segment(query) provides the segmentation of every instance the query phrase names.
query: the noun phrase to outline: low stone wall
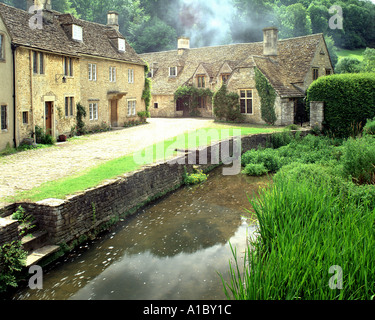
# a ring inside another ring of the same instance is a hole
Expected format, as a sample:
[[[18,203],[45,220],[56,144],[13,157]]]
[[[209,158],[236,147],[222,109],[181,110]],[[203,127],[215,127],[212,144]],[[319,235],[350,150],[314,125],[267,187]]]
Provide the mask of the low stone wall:
[[[0,246],[4,244],[5,243],[9,243],[15,240],[19,240],[19,233],[18,228],[19,224],[18,221],[9,219],[0,218]]]
[[[67,243],[115,221],[121,216],[133,213],[142,206],[180,187],[183,183],[183,176],[186,168],[187,172],[191,172],[198,166],[203,170],[208,170],[219,163],[217,155],[220,155],[220,161],[224,162],[231,157],[233,148],[233,138],[195,150],[184,150],[183,154],[167,161],[146,166],[137,171],[125,174],[115,179],[107,181],[100,185],[76,195],[70,196],[66,200],[48,199],[34,203],[18,203],[3,209],[2,216],[9,214],[20,205],[35,218],[39,228],[48,232],[51,244]],[[241,138],[242,152],[262,146],[264,147],[270,134],[257,134]],[[226,153],[227,159],[222,158]]]

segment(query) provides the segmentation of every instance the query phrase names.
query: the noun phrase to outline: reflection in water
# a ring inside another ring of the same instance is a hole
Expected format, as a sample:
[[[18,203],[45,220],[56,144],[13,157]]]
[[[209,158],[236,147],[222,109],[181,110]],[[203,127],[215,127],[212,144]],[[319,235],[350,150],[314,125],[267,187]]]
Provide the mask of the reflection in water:
[[[243,175],[231,176],[221,176],[221,168],[216,168],[210,175],[209,179],[202,185],[180,189],[128,219],[115,230],[99,239],[83,246],[43,276],[43,290],[25,290],[16,295],[15,299],[225,299],[221,281],[217,271],[227,277],[229,261],[232,257],[229,242],[237,248],[237,252],[243,252],[246,247],[246,238],[255,232],[254,219],[247,211],[250,207],[247,196],[252,196],[260,186],[266,185],[270,179],[249,177]]]

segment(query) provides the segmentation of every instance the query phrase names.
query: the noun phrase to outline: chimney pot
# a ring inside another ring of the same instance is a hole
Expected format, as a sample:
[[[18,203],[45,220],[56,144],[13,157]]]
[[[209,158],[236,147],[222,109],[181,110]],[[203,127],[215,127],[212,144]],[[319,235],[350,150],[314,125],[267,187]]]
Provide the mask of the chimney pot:
[[[275,27],[269,27],[263,29],[263,54],[266,56],[277,56],[278,52],[278,29]]]
[[[118,18],[119,14],[115,11],[108,11],[107,16],[107,26],[109,26],[119,31],[119,25]]]
[[[178,38],[177,48],[178,50],[178,54],[181,55],[183,54],[184,50],[189,49],[190,49],[190,38],[186,37],[182,37]]]
[[[43,7],[43,10],[52,10],[51,0],[27,0],[27,11],[29,10],[31,6],[39,6]]]

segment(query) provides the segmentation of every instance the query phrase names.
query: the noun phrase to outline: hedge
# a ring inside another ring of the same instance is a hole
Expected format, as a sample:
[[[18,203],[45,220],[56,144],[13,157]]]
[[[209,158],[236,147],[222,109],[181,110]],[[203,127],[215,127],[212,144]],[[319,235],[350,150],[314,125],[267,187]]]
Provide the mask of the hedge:
[[[348,137],[364,126],[365,126],[367,119],[371,119],[375,117],[375,73],[361,73],[359,74],[347,74],[333,75],[319,78],[313,82],[307,91],[307,101],[322,101],[325,103],[324,112],[324,130],[328,133],[334,134],[337,137]]]

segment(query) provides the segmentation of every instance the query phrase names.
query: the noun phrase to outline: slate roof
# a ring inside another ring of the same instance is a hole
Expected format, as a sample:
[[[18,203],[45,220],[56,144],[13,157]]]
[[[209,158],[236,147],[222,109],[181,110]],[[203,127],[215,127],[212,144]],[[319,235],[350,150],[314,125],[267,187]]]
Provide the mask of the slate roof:
[[[63,14],[56,11],[46,11],[43,20],[43,29],[32,29],[29,25],[29,20],[33,15],[23,10],[7,5],[0,3],[0,15],[6,26],[15,45],[24,46],[47,51],[59,54],[75,56],[84,55],[89,55],[125,61],[144,65],[144,62],[136,53],[126,40],[126,53],[119,52],[111,39],[119,37],[124,39],[122,35],[114,29],[108,26],[78,19],[69,14]],[[79,42],[71,39],[68,30],[68,25],[73,23],[83,27],[83,42]]]
[[[323,34],[312,35],[281,40],[278,41],[278,56],[269,57],[263,56],[263,42],[248,43],[199,48],[185,49],[182,55],[179,56],[177,50],[142,54],[139,56],[149,64],[151,69],[155,62],[157,66],[154,70],[152,94],[157,95],[169,95],[174,93],[178,87],[184,84],[192,84],[193,76],[195,72],[200,64],[204,66],[210,76],[217,77],[220,70],[224,63],[227,62],[233,70],[240,68],[258,67],[261,72],[268,78],[272,85],[281,97],[304,97],[303,90],[299,89],[303,86],[305,76],[310,69],[312,60],[315,54],[317,47],[321,41],[324,41]],[[176,66],[180,62],[181,67],[177,77],[171,78],[168,73],[168,67]]]

